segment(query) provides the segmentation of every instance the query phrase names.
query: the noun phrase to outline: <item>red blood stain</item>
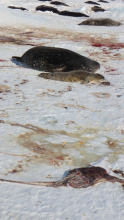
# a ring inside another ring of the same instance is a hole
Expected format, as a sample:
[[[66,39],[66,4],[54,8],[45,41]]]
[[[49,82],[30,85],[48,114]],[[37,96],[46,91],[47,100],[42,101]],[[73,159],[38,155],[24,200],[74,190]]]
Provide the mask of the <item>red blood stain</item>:
[[[102,43],[98,41],[96,42],[94,38],[91,38],[91,45],[95,47],[109,47],[111,49],[119,49],[124,48],[124,43],[112,43],[108,41],[107,40],[102,42]]]
[[[0,59],[0,62],[5,62],[7,60],[4,60]]]
[[[106,70],[105,72],[117,71],[119,69],[108,69],[110,70]]]
[[[114,54],[114,56],[119,56],[121,54]]]
[[[59,160],[63,160],[65,159],[61,156],[57,156],[59,157],[57,157],[55,158]]]

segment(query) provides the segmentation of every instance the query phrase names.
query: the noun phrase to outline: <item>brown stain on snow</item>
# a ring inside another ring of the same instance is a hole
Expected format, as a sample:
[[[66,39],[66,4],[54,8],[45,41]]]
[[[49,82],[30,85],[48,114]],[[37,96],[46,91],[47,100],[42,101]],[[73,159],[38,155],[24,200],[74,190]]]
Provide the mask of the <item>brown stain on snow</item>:
[[[109,98],[110,96],[110,94],[108,93],[94,92],[96,93],[92,93],[93,95],[99,98]]]
[[[10,87],[6,85],[2,84],[0,84],[0,93],[6,93],[10,92]]]
[[[99,138],[99,129],[87,128],[83,129],[77,127],[76,132],[70,133],[63,130],[53,130],[43,129],[37,126],[30,124],[25,124],[25,125],[17,123],[12,123],[4,120],[0,120],[0,123],[6,124],[10,124],[12,126],[20,127],[24,128],[29,131],[24,132],[26,133],[20,134],[14,138],[19,146],[23,147],[22,150],[26,148],[29,152],[28,155],[19,155],[13,154],[13,156],[19,156],[23,158],[23,162],[22,165],[19,161],[20,169],[16,164],[16,167],[11,169],[9,172],[13,173],[20,172],[23,170],[31,164],[46,164],[56,166],[61,166],[65,164],[69,164],[76,167],[88,166],[92,162],[98,161],[102,156],[99,150],[99,143],[94,147],[91,142],[98,138]],[[119,155],[124,153],[123,144],[123,140],[115,140],[111,138],[106,135],[103,136],[108,140],[104,142],[104,145],[112,150],[108,154],[108,151],[103,155],[108,157],[109,162],[113,162],[117,160]],[[63,138],[69,138],[72,140],[65,142]],[[76,137],[78,139],[72,139]],[[6,154],[9,155],[8,151]],[[57,137],[57,142],[55,141]],[[98,147],[98,152],[96,151]],[[0,152],[1,154],[5,152]],[[51,140],[52,137],[52,142]]]

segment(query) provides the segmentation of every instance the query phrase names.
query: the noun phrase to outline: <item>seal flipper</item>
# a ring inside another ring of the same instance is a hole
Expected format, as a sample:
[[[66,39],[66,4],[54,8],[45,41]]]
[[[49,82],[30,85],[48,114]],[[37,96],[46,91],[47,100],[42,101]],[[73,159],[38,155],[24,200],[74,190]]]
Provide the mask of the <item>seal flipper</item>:
[[[21,57],[13,56],[12,59],[16,59],[16,61],[22,62],[22,61]]]

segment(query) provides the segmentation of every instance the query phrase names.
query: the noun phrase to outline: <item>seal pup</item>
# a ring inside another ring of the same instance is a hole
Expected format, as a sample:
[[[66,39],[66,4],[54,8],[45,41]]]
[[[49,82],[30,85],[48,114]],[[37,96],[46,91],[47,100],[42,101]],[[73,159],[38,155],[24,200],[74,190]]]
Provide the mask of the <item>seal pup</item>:
[[[113,182],[118,182],[122,183],[122,187],[124,183],[124,180],[107,174],[107,172],[104,168],[100,167],[90,166],[92,167],[79,168],[71,170],[70,170],[62,180],[49,182],[27,182],[8,180],[4,179],[0,179],[0,181],[5,182],[13,183],[17,183],[31,185],[43,186],[52,187],[68,186],[68,185],[74,188],[87,188],[101,182],[108,182],[106,181]]]
[[[101,26],[118,26],[123,24],[120,22],[115,21],[109,18],[101,18],[95,19],[92,18],[88,19],[78,24],[79,25],[86,25]]]
[[[49,79],[58,81],[71,82],[79,82],[83,84],[88,83],[92,81],[97,81],[105,79],[103,78],[105,77],[99,74],[96,74],[92,73],[82,70],[77,70],[73,71],[67,72],[62,72],[46,73],[42,73],[37,76],[47,79]]]
[[[39,47],[34,47],[25,52],[22,56],[23,57],[19,57],[13,56],[12,59],[13,62],[21,62],[21,65],[26,65],[26,67],[29,67],[38,70],[48,72],[66,72],[76,70],[84,70],[90,72],[94,72],[100,68],[100,64],[97,62],[83,56],[77,53],[70,50],[65,49],[61,48],[52,47],[38,46]]]

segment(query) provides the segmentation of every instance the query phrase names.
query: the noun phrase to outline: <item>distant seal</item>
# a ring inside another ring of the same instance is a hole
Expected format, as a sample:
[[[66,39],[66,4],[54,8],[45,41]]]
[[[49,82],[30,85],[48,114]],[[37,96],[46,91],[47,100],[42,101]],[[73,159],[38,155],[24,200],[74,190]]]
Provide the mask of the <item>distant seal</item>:
[[[94,72],[100,68],[100,64],[97,62],[83,56],[77,53],[70,50],[65,49],[61,48],[52,47],[38,46],[39,47],[34,47],[25,52],[22,56],[23,57],[19,57],[13,56],[13,61],[17,61],[22,62],[22,64],[34,69],[47,72],[66,72],[76,70],[84,70],[90,72]]]
[[[58,81],[71,82],[90,83],[89,82],[93,81],[97,81],[105,79],[103,78],[105,77],[99,74],[96,74],[84,71],[85,70],[74,70],[76,71],[65,72],[61,72],[47,73],[43,73],[39,74],[39,78],[40,77],[47,79],[50,79]]]
[[[103,12],[106,11],[106,10],[98,6],[93,6],[95,7],[91,7],[91,10],[95,12],[99,12],[99,11]]]
[[[23,11],[27,10],[28,11],[26,8],[22,7],[9,6],[8,7],[8,8],[13,9],[19,9]]]
[[[104,0],[100,0],[97,2],[108,3],[110,3]]]
[[[81,25],[86,25],[101,26],[117,26],[122,25],[122,23],[117,21],[115,21],[109,18],[101,18],[95,19],[92,18],[88,19],[78,24]]]
[[[59,15],[67,16],[78,17],[89,17],[89,16],[83,13],[79,12],[63,11],[59,12]]]
[[[36,9],[36,11],[43,11],[41,12],[49,11],[55,13],[57,13],[58,15],[59,11],[55,8],[50,6],[40,5],[42,6],[37,6]]]
[[[124,181],[124,180],[108,174],[106,170],[104,168],[100,167],[90,166],[92,167],[87,167],[77,168],[69,171],[63,179],[58,181],[34,182],[26,182],[3,179],[0,179],[0,181],[4,182],[24,184],[29,185],[41,186],[52,187],[68,186],[68,185],[72,187],[73,188],[87,188],[101,182],[103,182],[103,183],[108,181],[111,182],[120,182],[122,185],[123,187]]]
[[[66,4],[58,1],[53,1],[49,3],[51,4],[61,6],[70,6]]]
[[[88,2],[83,2],[89,4],[99,5],[101,4],[91,1],[86,1]]]

